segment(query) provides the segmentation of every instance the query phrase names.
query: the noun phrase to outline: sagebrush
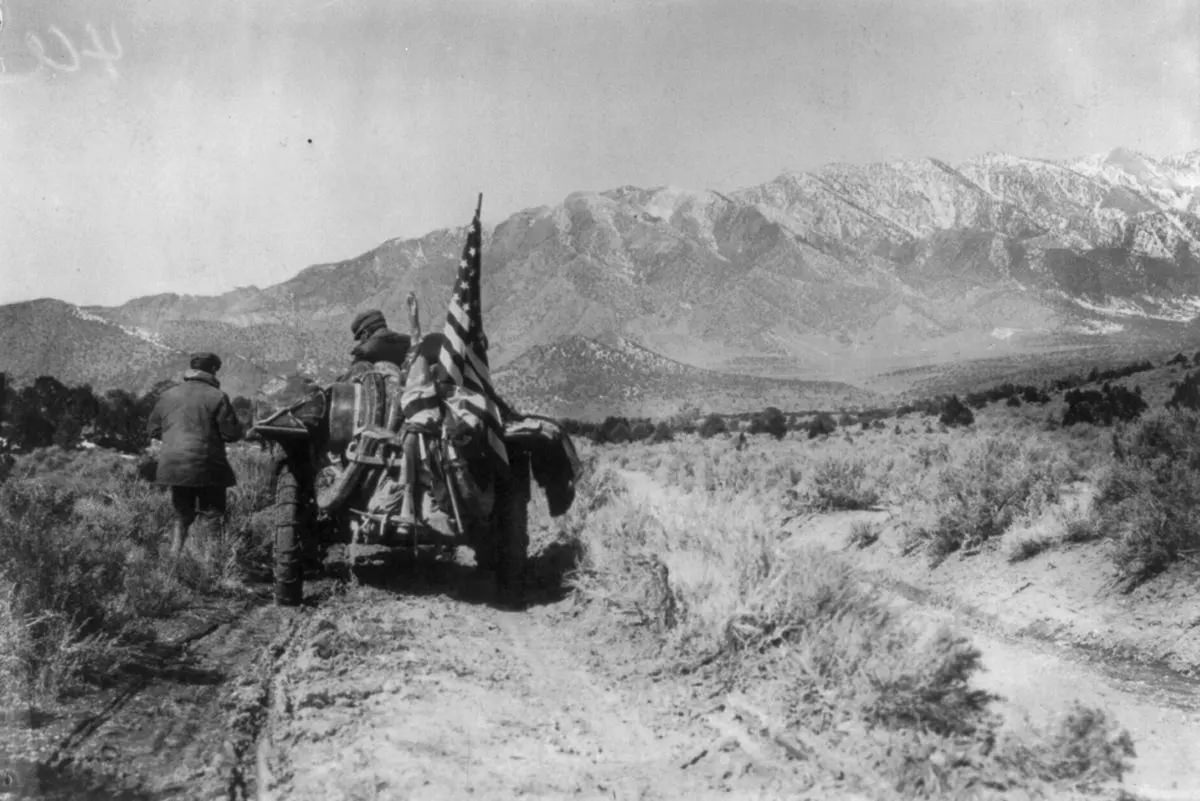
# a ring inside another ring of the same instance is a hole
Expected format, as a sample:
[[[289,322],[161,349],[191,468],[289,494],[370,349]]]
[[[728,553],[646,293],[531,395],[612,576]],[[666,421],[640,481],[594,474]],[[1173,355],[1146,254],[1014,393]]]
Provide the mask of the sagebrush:
[[[206,595],[238,592],[247,556],[261,548],[266,533],[258,512],[267,504],[266,457],[246,448],[230,454],[242,483],[231,492],[229,521],[221,537],[203,543],[177,560],[166,555],[172,513],[167,492],[139,478],[137,461],[109,451],[74,451],[46,447],[20,457],[0,490],[0,623],[0,663],[11,667],[0,690],[8,701],[36,702],[105,678],[134,651],[155,639],[152,621],[182,609]]]

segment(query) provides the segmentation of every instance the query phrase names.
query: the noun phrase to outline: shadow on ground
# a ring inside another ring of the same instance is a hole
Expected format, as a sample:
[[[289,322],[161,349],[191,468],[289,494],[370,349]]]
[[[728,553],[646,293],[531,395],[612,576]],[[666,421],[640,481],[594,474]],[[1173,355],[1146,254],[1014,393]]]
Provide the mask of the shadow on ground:
[[[519,610],[559,602],[570,594],[569,576],[579,563],[582,553],[578,542],[556,541],[529,555],[518,598],[503,598],[493,573],[476,568],[468,548],[440,552],[425,550],[414,553],[408,550],[388,548],[362,549],[352,555],[345,546],[332,548],[319,573],[336,581],[365,584],[402,595],[446,595],[467,603],[486,605],[509,610]],[[306,593],[305,604],[320,603],[323,597]]]
[[[125,788],[112,778],[70,765],[51,766],[21,760],[6,762],[0,758],[0,797],[44,801],[147,801],[155,797],[150,794]]]

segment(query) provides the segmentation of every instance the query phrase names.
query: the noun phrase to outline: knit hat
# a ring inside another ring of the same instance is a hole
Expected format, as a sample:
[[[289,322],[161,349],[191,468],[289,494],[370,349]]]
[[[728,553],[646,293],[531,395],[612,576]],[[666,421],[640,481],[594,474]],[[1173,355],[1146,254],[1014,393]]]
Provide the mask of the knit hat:
[[[372,309],[361,312],[355,316],[351,324],[351,329],[355,338],[359,338],[362,334],[370,332],[377,328],[386,327],[386,321],[382,312],[377,309]]]
[[[220,368],[222,363],[220,358],[215,354],[208,352],[200,352],[192,355],[190,361],[190,368],[192,369],[215,374]]]

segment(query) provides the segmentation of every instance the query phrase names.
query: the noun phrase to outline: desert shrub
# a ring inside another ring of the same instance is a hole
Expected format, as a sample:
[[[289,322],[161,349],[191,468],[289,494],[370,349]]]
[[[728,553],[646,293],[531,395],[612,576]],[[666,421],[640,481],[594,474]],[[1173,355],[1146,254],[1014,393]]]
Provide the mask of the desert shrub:
[[[18,465],[18,474],[0,489],[0,583],[8,587],[6,616],[21,633],[10,641],[8,660],[17,664],[34,697],[67,689],[76,681],[101,678],[111,666],[112,653],[137,638],[134,623],[147,606],[142,589],[152,581],[144,555],[154,521],[166,520],[167,506],[135,491],[110,502],[103,494],[80,491],[85,482],[77,475],[44,480],[22,474],[27,465]],[[98,485],[110,491],[119,487],[118,480]],[[127,563],[135,562],[135,572],[127,574]],[[86,644],[83,652],[71,649],[75,644]],[[132,530],[127,538],[124,526]]]
[[[1068,465],[1050,449],[1023,443],[1015,439],[989,437],[969,445],[965,453],[936,469],[930,491],[935,522],[916,528],[916,537],[924,543],[935,562],[964,547],[973,547],[1002,535],[1019,516],[1039,511],[1058,496],[1060,487],[1069,474]]]
[[[777,562],[767,576],[759,581],[739,612],[732,616],[726,628],[727,649],[743,664],[755,664],[763,655],[781,675],[788,676],[783,692],[788,725],[816,732],[829,731],[852,720],[870,727],[917,730],[945,735],[970,735],[988,725],[986,708],[992,696],[970,687],[970,678],[980,667],[979,652],[962,637],[942,628],[922,633],[891,609],[877,589],[863,583],[848,564],[827,551],[811,549],[799,552],[794,559]]]
[[[725,433],[728,429],[725,421],[721,416],[714,413],[709,415],[702,421],[697,430],[700,437],[704,439],[708,439],[718,434]]]
[[[1065,521],[1063,532],[1063,541],[1071,543],[1085,542],[1097,539],[1101,536],[1101,532],[1091,515],[1072,518]]]
[[[787,432],[787,424],[786,419],[782,412],[776,407],[768,407],[760,413],[755,415],[752,420],[747,432],[752,434],[763,433],[769,434],[776,439],[783,439]]]
[[[965,395],[963,400],[969,408],[978,410],[985,408],[990,400],[986,392],[973,392]]]
[[[1049,537],[1043,536],[1026,536],[1015,541],[1009,551],[1008,556],[1008,562],[1015,563],[1029,559],[1049,549],[1053,543]]]
[[[131,393],[120,389],[108,391],[101,399],[94,426],[93,438],[98,445],[128,453],[135,453],[146,447],[150,442],[146,429],[146,422],[157,395],[138,398]]]
[[[1065,376],[1061,376],[1055,379],[1050,382],[1050,388],[1055,391],[1062,391],[1071,389],[1079,386],[1086,382],[1086,377],[1076,374],[1070,374]]]
[[[1136,582],[1149,578],[1200,546],[1200,414],[1195,412],[1162,410],[1119,435],[1120,455],[1100,482],[1096,505],[1102,532],[1115,540],[1114,559],[1125,577]]]
[[[872,508],[879,500],[879,494],[872,479],[868,476],[865,462],[858,458],[847,458],[834,456],[817,460],[812,467],[811,476],[815,496],[814,503],[820,509],[856,510]]]
[[[609,416],[602,421],[593,432],[592,438],[595,443],[613,443],[617,444],[631,441],[631,425],[628,419],[623,417]]]
[[[657,443],[670,442],[674,440],[674,435],[669,425],[665,421],[657,423],[650,437],[650,443]]]
[[[665,421],[673,431],[681,433],[695,433],[702,418],[702,413],[698,407],[690,403],[684,405],[674,414]]]
[[[591,600],[600,602],[624,617],[626,621],[648,626],[660,632],[675,627],[679,622],[678,602],[672,586],[670,570],[658,553],[654,544],[662,540],[661,523],[643,509],[631,509],[623,505],[616,513],[590,522],[604,533],[602,538],[583,535],[580,527],[581,553],[576,573],[572,578],[573,588]]]
[[[1200,372],[1188,374],[1175,388],[1171,398],[1167,402],[1167,407],[1175,409],[1200,410]]]
[[[897,417],[902,417],[912,413],[919,413],[924,416],[936,416],[942,413],[944,405],[944,399],[938,398],[924,398],[912,401],[899,406],[896,410]]]
[[[49,448],[28,453],[17,460],[11,478],[0,487],[0,599],[0,661],[18,666],[16,684],[1,689],[36,701],[99,680],[112,673],[115,664],[153,638],[147,619],[169,614],[194,601],[199,595],[230,590],[241,576],[238,560],[242,543],[251,541],[255,527],[249,508],[264,503],[265,489],[248,486],[231,499],[231,519],[224,535],[178,560],[164,557],[160,550],[173,518],[167,493],[138,479],[135,461],[107,451],[82,452]]]
[[[1048,771],[1045,778],[1052,779],[1090,780],[1097,783],[1110,779],[1119,779],[1130,767],[1129,761],[1136,754],[1129,733],[1114,728],[1102,710],[1076,704],[1074,708],[1061,719],[1048,744],[1047,754],[1049,758],[1043,761]]]
[[[962,402],[957,395],[952,395],[944,402],[939,420],[942,424],[950,427],[970,425],[974,423],[974,415]]]
[[[602,469],[592,467],[584,472],[585,479],[578,483],[576,500],[572,508],[578,508],[586,512],[592,512],[609,505],[617,498],[624,496],[626,491],[624,483],[615,471],[606,466]]]
[[[1025,386],[1021,392],[1020,397],[1023,402],[1041,405],[1050,402],[1050,396],[1044,391],[1036,387],[1030,386]]]
[[[858,548],[865,548],[875,543],[878,539],[881,533],[879,524],[868,521],[856,521],[851,527],[847,543]]]
[[[1067,405],[1062,422],[1065,427],[1080,423],[1085,423],[1103,426],[1111,426],[1116,420],[1127,421],[1135,419],[1147,409],[1147,405],[1140,395],[1119,385],[1105,385],[1101,391],[1089,390],[1072,390],[1063,395]]]
[[[814,416],[807,426],[808,438],[812,439],[822,436],[826,436],[835,432],[837,428],[837,424],[832,415],[822,412]]]
[[[942,441],[918,444],[915,455],[918,463],[924,469],[948,462],[951,456],[951,449],[949,443]]]
[[[1130,768],[1132,759],[1136,754],[1129,732],[1119,728],[1099,709],[1083,706],[1077,702],[1046,731],[1038,732],[1031,743],[1005,737],[999,744],[995,757],[1000,766],[1034,776],[1046,782],[1067,782],[1096,786],[1109,781],[1119,781]]]
[[[1188,366],[1190,364],[1190,360],[1182,353],[1177,353],[1174,357],[1165,363],[1167,366],[1178,365]]]

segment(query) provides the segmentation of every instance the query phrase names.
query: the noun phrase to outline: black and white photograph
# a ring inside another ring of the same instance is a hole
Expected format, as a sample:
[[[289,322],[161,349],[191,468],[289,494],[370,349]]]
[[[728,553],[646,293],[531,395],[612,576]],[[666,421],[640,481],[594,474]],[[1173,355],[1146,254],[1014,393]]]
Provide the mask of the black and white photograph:
[[[1167,0],[0,0],[0,801],[457,801],[493,799],[644,801],[1197,801],[1200,797],[1200,1]]]

